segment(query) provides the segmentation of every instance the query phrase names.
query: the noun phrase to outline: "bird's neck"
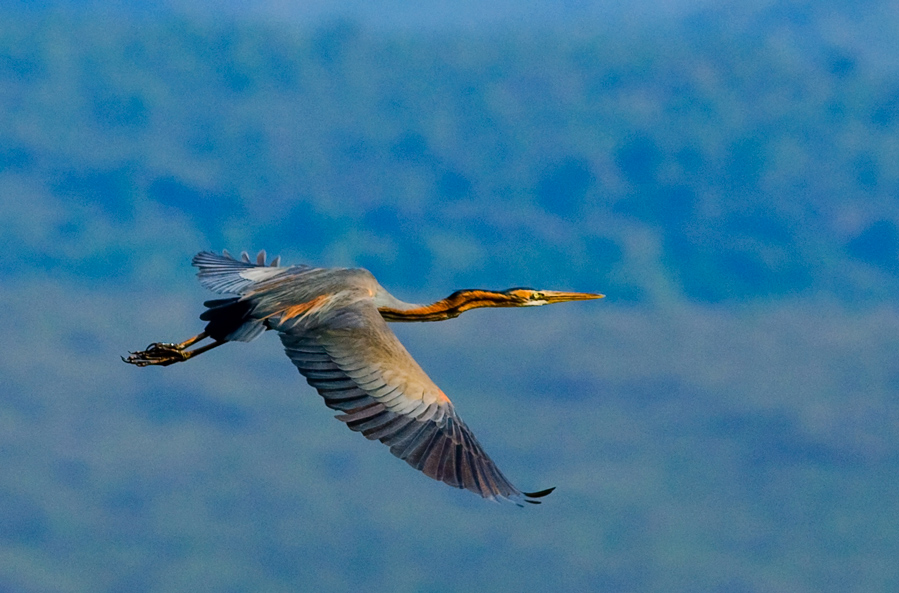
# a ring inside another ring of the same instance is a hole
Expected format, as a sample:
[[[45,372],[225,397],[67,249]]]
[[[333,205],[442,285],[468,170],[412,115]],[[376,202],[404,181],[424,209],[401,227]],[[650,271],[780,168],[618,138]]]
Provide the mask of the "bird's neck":
[[[503,293],[484,290],[460,290],[441,300],[428,305],[414,305],[403,303],[388,307],[384,306],[378,308],[384,320],[396,322],[416,322],[439,321],[457,317],[463,312],[475,308],[512,306],[510,297]]]

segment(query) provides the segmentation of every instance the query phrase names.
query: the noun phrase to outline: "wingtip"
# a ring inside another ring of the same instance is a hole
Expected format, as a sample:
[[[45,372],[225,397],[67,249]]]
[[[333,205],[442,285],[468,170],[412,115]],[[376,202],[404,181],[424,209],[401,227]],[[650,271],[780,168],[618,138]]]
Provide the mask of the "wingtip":
[[[529,499],[533,499],[545,497],[554,491],[555,487],[550,488],[535,492],[523,492],[522,494]],[[525,501],[534,504],[538,504],[542,501],[529,500]]]

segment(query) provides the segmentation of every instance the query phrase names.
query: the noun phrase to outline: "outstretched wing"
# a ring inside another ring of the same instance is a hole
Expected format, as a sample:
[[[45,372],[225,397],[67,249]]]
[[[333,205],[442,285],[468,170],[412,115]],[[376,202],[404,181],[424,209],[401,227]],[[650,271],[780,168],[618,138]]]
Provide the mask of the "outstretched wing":
[[[310,385],[318,391],[329,407],[344,412],[336,417],[351,429],[389,446],[391,453],[427,475],[455,487],[468,489],[486,498],[538,503],[537,499],[553,490],[524,494],[509,482],[484,451],[469,429],[458,417],[450,400],[429,378],[390,330],[372,302],[360,302],[322,318],[314,325],[274,322],[288,355]]]

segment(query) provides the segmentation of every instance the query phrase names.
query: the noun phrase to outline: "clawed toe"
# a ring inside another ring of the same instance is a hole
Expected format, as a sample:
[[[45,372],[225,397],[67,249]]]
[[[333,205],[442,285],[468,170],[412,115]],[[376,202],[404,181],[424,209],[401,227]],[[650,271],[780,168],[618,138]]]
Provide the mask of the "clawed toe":
[[[171,343],[154,343],[149,344],[144,352],[148,352],[165,351],[165,352],[178,351],[182,349],[178,345]]]
[[[140,367],[145,366],[154,365],[165,366],[186,360],[188,357],[185,352],[179,349],[172,344],[162,343],[153,343],[148,346],[146,350],[137,352],[131,352],[128,357],[122,357],[123,361]]]
[[[225,343],[224,341],[215,340],[210,344],[189,350],[186,349],[209,337],[205,331],[181,343],[167,343],[155,342],[148,345],[144,351],[130,352],[128,357],[121,357],[124,362],[140,367],[153,365],[165,366],[184,361]]]

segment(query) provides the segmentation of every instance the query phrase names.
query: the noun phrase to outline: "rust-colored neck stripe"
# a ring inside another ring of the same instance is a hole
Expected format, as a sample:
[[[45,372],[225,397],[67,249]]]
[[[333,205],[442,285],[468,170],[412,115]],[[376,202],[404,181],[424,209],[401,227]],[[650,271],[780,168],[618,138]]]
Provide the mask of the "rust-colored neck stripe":
[[[515,306],[516,302],[513,298],[507,294],[483,290],[462,290],[454,293],[448,297],[429,305],[405,310],[389,308],[380,308],[379,310],[383,318],[389,321],[438,321],[456,317],[463,312],[474,308]]]

